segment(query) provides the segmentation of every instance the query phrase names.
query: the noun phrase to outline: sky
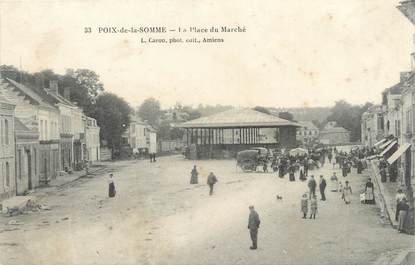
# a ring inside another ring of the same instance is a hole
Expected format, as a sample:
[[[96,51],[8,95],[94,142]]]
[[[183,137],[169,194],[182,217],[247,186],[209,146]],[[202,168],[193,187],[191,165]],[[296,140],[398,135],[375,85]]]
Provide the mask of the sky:
[[[165,108],[180,102],[187,105],[218,104],[253,107],[258,105],[270,107],[303,107],[332,106],[336,100],[344,99],[354,104],[362,104],[368,101],[378,103],[381,91],[399,82],[399,71],[410,71],[411,63],[410,55],[414,50],[414,27],[397,8],[399,0],[244,0],[210,1],[180,0],[54,1],[16,1],[0,0],[0,64],[20,65],[24,71],[34,72],[44,69],[51,69],[58,73],[64,73],[67,68],[87,68],[99,74],[106,91],[115,93],[127,100],[134,107],[150,96],[158,99]],[[98,27],[116,27],[162,26],[177,31],[163,34],[103,34],[97,32]],[[141,43],[141,38],[148,41],[149,37],[170,39],[174,38],[224,38],[224,43],[179,43],[173,44]],[[185,29],[190,27],[209,28],[213,27],[245,27],[247,32],[235,33],[177,33],[178,26]],[[84,27],[92,27],[92,33],[84,33]]]

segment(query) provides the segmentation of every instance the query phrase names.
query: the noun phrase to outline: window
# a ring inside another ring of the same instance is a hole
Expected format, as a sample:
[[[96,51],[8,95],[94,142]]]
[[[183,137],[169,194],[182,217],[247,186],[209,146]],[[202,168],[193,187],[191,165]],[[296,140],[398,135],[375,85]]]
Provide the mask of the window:
[[[6,186],[9,187],[10,185],[10,167],[8,162],[6,162]]]
[[[398,137],[400,136],[401,130],[400,125],[401,127],[400,120],[395,120],[395,136]]]
[[[43,120],[40,120],[40,126],[39,130],[40,136],[40,140],[43,140],[44,138],[44,132],[43,128],[44,130],[43,124]]]
[[[412,133],[412,114],[411,110],[408,110],[406,113],[406,133]]]
[[[18,177],[20,181],[22,178],[22,156],[20,148],[18,151]]]
[[[45,122],[45,133],[44,137],[45,135],[45,140],[49,139],[48,138],[48,124],[46,119]]]
[[[4,126],[5,142],[6,145],[10,144],[9,143],[9,126],[8,121],[9,120],[5,119]]]
[[[385,129],[384,128],[384,120],[382,116],[383,115],[378,114],[377,119],[377,128],[381,130]]]
[[[34,174],[37,175],[37,150],[35,149],[33,149],[34,159]]]

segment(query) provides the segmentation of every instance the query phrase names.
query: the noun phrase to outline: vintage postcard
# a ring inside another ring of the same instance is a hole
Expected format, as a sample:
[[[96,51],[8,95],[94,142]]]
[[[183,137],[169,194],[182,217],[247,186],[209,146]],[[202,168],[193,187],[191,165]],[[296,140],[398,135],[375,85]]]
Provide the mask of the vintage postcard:
[[[217,0],[0,0],[0,265],[320,265],[415,264],[414,218],[415,144],[415,0]]]

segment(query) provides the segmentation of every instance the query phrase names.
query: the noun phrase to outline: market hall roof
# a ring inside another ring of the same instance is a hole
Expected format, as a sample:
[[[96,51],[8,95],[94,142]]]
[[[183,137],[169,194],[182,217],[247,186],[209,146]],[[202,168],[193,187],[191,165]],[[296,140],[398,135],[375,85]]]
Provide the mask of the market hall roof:
[[[280,118],[254,110],[246,108],[236,108],[208,116],[200,118],[179,124],[175,125],[175,127],[184,128],[221,128],[244,127],[279,127],[286,126],[301,127],[298,123],[287,120]]]

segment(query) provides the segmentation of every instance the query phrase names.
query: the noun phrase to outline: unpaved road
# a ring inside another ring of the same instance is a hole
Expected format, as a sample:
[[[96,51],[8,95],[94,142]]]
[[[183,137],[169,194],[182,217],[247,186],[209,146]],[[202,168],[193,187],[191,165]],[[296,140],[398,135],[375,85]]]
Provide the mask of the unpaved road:
[[[319,211],[316,220],[302,219],[300,212],[300,196],[306,189],[306,182],[288,182],[288,178],[280,179],[274,173],[243,173],[236,170],[234,161],[187,161],[178,156],[159,158],[157,163],[138,161],[116,162],[119,171],[115,173],[116,197],[112,199],[107,198],[107,179],[105,175],[82,180],[60,189],[52,190],[41,200],[51,206],[51,210],[14,217],[0,217],[0,264],[33,264],[37,265],[78,264],[244,264],[369,264],[385,253],[413,246],[413,237],[397,233],[388,224],[383,224],[376,206],[360,204],[358,198],[366,177],[354,174],[348,177],[355,192],[351,206],[341,202],[339,193],[330,192],[329,174],[333,171],[330,165],[312,173],[316,175],[325,174],[328,184],[328,201],[319,203]],[[261,225],[259,233],[259,250],[249,251],[250,241],[247,226],[249,204],[254,204],[261,218]],[[219,180],[213,196],[208,196],[208,188],[205,184],[209,171],[214,171]],[[193,164],[197,165],[200,173],[198,185],[189,185],[190,174]],[[12,219],[25,223],[17,226],[6,225]],[[277,194],[283,197],[282,201],[275,198]]]

